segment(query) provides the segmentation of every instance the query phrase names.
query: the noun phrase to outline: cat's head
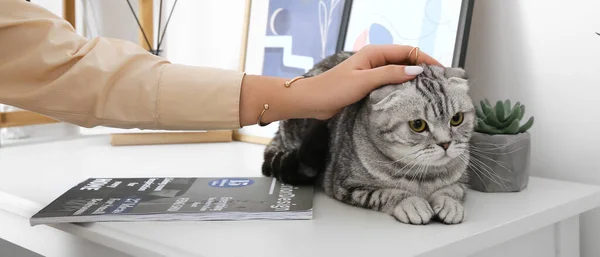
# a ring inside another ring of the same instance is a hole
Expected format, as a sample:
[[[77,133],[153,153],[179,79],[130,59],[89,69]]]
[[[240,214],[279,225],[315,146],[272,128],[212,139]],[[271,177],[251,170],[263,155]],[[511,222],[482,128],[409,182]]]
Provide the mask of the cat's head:
[[[377,147],[394,160],[400,160],[404,163],[415,163],[439,166],[444,165],[463,154],[469,145],[469,141],[475,125],[475,110],[471,99],[468,94],[469,86],[465,70],[458,68],[446,68],[438,66],[421,65],[425,70],[413,80],[401,84],[384,86],[374,91],[369,95],[367,104],[369,112],[370,125],[379,141]]]

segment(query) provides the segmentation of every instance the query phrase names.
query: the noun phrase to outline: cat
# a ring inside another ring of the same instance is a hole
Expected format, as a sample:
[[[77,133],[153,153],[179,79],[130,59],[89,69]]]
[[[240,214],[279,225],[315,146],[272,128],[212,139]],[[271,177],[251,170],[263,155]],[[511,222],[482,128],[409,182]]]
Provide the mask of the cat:
[[[466,192],[467,175],[466,170],[469,158],[469,140],[475,126],[475,108],[468,93],[469,87],[465,69],[421,64],[424,71],[414,79],[400,84],[385,85],[373,91],[363,99],[344,108],[329,120],[303,119],[291,119],[281,121],[273,139],[265,148],[262,175],[275,177],[284,183],[301,185],[317,183],[327,195],[347,204],[389,214],[402,223],[413,224],[426,224],[433,220],[448,224],[462,223],[466,216],[463,204]],[[338,52],[322,60],[306,73],[305,77],[315,76],[328,70],[353,55],[353,52]]]

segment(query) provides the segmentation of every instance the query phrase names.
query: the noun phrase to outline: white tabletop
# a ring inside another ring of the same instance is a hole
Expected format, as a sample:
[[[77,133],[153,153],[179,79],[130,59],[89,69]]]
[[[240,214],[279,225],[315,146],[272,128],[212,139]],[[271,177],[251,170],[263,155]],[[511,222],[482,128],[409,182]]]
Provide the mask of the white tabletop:
[[[445,256],[463,256],[600,206],[600,187],[540,178],[532,178],[529,186],[524,192],[495,194],[470,191],[466,202],[467,220],[460,225],[445,225],[434,223],[423,226],[405,225],[384,214],[348,206],[318,193],[314,202],[314,219],[302,221],[239,221],[99,223],[83,225],[60,224],[53,227],[132,253],[157,253],[169,255],[224,256],[293,256],[383,256],[392,253],[396,256],[438,256],[441,252]],[[101,136],[65,141],[0,148],[0,167],[3,177],[0,181],[0,208],[28,218],[72,186],[89,177],[212,176],[261,176],[260,169],[264,146],[237,142],[229,143],[111,147],[108,138]]]

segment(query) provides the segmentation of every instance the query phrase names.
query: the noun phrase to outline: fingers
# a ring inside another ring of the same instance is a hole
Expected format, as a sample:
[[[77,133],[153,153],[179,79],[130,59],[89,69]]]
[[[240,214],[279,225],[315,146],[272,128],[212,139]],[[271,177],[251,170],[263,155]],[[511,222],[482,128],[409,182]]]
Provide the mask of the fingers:
[[[419,74],[423,72],[423,68],[419,66],[392,65],[387,65],[367,70],[363,70],[364,76],[368,78],[369,83],[375,87],[371,89],[384,85],[389,84],[399,84],[413,79]]]
[[[367,68],[373,68],[383,66],[389,64],[414,64],[414,56],[416,56],[415,50],[411,53],[413,46],[393,44],[388,44],[386,45],[368,45],[362,48],[359,52],[365,55],[365,56],[369,61],[371,67]],[[424,63],[431,65],[437,65],[442,66],[442,64],[424,52],[419,50],[417,64]],[[412,56],[408,56],[410,52]]]

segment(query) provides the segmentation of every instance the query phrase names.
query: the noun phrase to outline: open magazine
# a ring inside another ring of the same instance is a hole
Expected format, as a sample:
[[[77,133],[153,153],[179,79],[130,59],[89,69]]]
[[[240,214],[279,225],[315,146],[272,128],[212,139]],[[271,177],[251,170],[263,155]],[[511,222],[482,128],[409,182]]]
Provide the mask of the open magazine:
[[[57,223],[75,223],[117,221],[174,221],[178,220],[193,221],[265,219],[312,219],[313,186],[293,186],[281,183],[274,178],[260,177],[236,178],[232,177],[210,178],[154,178],[90,178],[73,187],[30,218],[30,225]]]

